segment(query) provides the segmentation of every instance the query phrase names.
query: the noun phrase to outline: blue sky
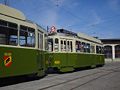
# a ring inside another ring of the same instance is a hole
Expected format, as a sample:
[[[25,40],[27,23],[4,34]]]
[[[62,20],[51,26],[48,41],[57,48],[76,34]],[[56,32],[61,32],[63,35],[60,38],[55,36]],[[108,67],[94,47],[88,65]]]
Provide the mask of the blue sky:
[[[48,26],[53,26],[53,25],[57,28],[63,28],[77,33],[80,32],[85,33],[92,36],[96,36],[100,38],[120,38],[120,0],[7,0],[9,5],[10,6],[14,8],[18,9],[24,13],[26,15],[27,19],[31,20],[37,23],[45,28]],[[0,0],[0,3],[3,3],[4,0]]]

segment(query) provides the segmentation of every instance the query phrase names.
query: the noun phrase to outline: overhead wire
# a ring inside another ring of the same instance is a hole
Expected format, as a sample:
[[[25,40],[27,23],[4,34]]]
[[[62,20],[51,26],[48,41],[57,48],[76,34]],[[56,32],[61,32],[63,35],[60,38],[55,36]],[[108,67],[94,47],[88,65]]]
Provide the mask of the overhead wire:
[[[63,6],[61,7],[57,2],[55,6],[55,7],[60,8],[62,9],[60,10],[65,10],[63,11],[68,12],[66,13],[73,17],[77,20],[80,21],[82,18],[74,14],[70,11],[66,9],[68,7],[64,8]],[[51,5],[46,1],[47,6],[49,6],[53,8],[53,6]],[[57,1],[58,3],[58,0]]]
[[[83,20],[82,19],[82,17],[80,17],[73,13],[69,10],[67,8],[69,7],[64,7],[63,5],[62,8],[59,4],[59,0],[56,0],[56,2],[55,7],[60,8],[68,14],[73,17],[79,21]],[[89,25],[89,27],[95,27],[95,26],[100,24],[103,23],[113,20],[115,18],[120,16],[120,14],[113,16],[111,16],[106,18],[102,18],[102,20],[98,23]],[[54,6],[47,1],[45,0],[45,4],[48,4],[45,6],[49,7],[48,6],[51,8],[54,8]],[[77,24],[75,24],[67,26],[66,27],[79,26],[78,21]],[[73,21],[73,20],[72,19],[72,21]]]

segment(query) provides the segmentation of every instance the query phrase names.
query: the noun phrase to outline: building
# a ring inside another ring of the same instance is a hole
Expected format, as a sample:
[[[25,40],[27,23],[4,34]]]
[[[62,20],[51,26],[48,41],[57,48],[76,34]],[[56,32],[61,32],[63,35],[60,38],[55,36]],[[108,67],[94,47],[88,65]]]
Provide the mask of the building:
[[[106,60],[107,59],[112,59],[113,60],[120,59],[120,39],[101,39],[101,41],[102,41],[104,45],[104,50]]]

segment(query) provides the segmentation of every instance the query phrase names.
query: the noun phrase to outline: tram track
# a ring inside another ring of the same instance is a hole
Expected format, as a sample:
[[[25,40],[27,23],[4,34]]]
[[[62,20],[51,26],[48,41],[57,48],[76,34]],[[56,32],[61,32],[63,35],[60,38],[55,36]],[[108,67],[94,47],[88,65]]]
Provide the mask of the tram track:
[[[63,74],[59,74],[55,73],[57,74],[50,74],[52,75],[48,74],[49,75],[45,77],[47,78],[56,77],[61,75]],[[113,70],[116,69],[120,68],[120,67],[117,67],[113,69],[100,69],[99,70],[107,71],[105,70],[110,71],[115,71],[116,73],[116,70]],[[118,70],[118,72],[119,72],[119,71]]]
[[[102,77],[112,74],[114,72],[120,72],[120,70],[116,70],[114,69],[119,69],[120,67],[117,67],[113,69],[109,69],[107,70],[103,69],[101,70],[107,71],[111,71],[111,72],[101,75],[97,77],[86,82],[82,84],[70,89],[71,90],[77,89],[78,88],[84,85],[94,81]]]
[[[90,74],[89,74],[82,76],[74,78],[70,80],[65,81],[60,83],[55,84],[45,87],[44,87],[38,90],[44,90],[55,87],[66,84],[67,83],[71,83],[69,82],[75,81],[79,79],[85,78],[91,76],[96,75],[100,73],[108,71],[108,73],[103,74],[97,77],[87,81],[88,82],[85,82],[81,84],[70,89],[71,90],[73,90],[84,85],[96,80],[100,78],[108,75],[113,73],[114,72],[120,72],[120,71],[115,70],[120,68],[120,67],[117,67],[113,69],[107,69],[109,70],[105,69],[99,69],[100,71]],[[57,74],[57,76],[58,76],[58,75]]]
[[[108,75],[114,72],[109,72],[109,73],[101,75],[88,81],[75,87],[70,89],[71,90],[73,90],[77,88],[87,84],[96,80],[100,78]]]
[[[97,68],[86,70],[84,70],[76,72],[70,73],[60,74],[54,73],[56,74],[50,74],[50,75],[46,77],[41,80],[34,81],[25,83],[21,83],[16,85],[7,86],[7,87],[2,87],[3,89],[4,90],[14,90],[12,89],[10,89],[10,88],[12,88],[20,90],[22,89],[25,90],[23,89],[28,90],[57,90],[61,88],[64,90],[75,90],[79,88],[81,88],[88,84],[92,82],[94,83],[94,81],[99,79],[108,75],[116,72],[116,73],[118,72],[119,74],[120,70],[120,66],[114,66],[106,68],[106,66],[104,67]],[[30,87],[33,86],[35,87]],[[9,88],[9,89],[8,89],[8,86]],[[17,87],[19,88],[16,88]]]

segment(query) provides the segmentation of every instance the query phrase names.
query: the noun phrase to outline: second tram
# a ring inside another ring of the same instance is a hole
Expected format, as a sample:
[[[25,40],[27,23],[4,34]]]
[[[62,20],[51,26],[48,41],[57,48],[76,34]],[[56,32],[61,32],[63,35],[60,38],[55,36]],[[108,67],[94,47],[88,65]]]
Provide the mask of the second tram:
[[[73,71],[73,70],[77,68],[90,66],[91,67],[95,67],[99,65],[100,66],[104,65],[104,60],[103,47],[101,41],[97,39],[81,33],[76,34],[76,33],[63,29],[58,29],[56,32],[54,29],[52,33],[51,31],[48,37],[49,38],[48,41],[49,50],[48,67],[50,68],[54,68],[52,69],[59,70],[61,72]]]

